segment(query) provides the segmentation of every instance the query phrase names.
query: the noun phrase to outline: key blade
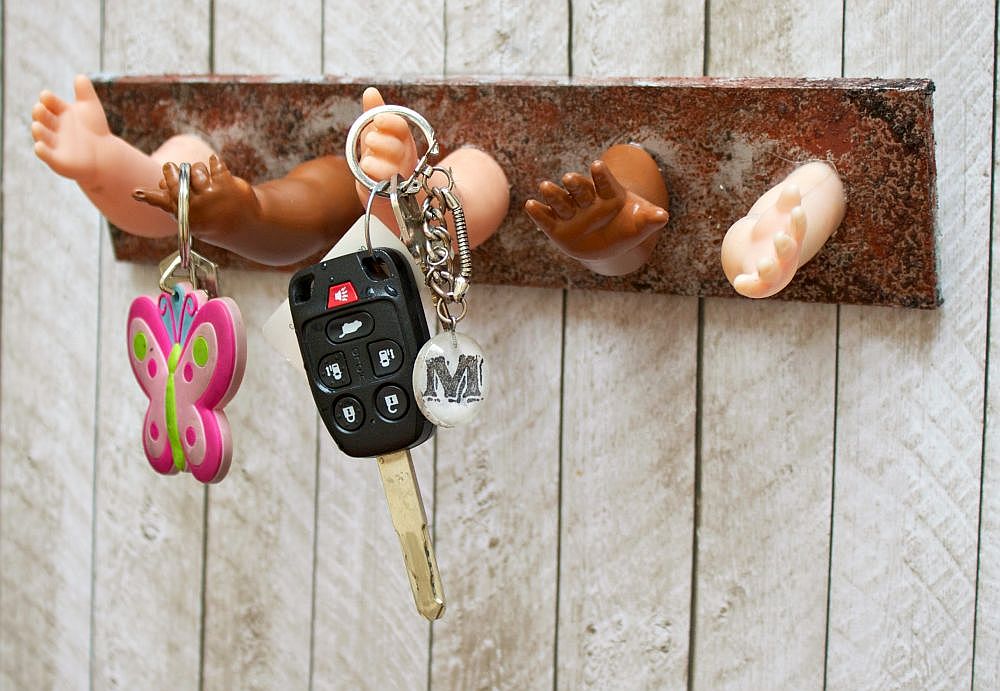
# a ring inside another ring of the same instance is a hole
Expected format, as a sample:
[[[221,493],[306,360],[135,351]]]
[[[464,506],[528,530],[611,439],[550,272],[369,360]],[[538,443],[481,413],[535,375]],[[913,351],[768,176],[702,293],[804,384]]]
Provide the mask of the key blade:
[[[392,522],[399,539],[416,607],[420,614],[432,621],[441,617],[445,607],[445,599],[423,504],[409,451],[405,450],[377,457],[381,479]]]

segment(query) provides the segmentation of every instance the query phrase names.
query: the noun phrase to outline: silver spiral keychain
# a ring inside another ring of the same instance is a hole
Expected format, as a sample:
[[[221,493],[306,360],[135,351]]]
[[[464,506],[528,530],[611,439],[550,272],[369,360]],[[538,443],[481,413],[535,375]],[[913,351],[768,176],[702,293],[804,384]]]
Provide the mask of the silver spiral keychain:
[[[374,199],[378,196],[389,199],[400,230],[400,237],[415,259],[431,292],[433,306],[442,330],[425,343],[415,358],[413,373],[413,389],[418,407],[428,420],[441,427],[451,427],[467,422],[477,415],[489,392],[489,367],[483,349],[474,339],[455,330],[468,311],[467,296],[472,274],[472,262],[465,217],[461,202],[454,190],[455,182],[450,170],[431,165],[430,160],[438,155],[439,150],[433,129],[424,117],[411,109],[395,105],[384,105],[366,111],[353,124],[348,134],[346,146],[347,162],[356,179],[370,191],[365,220],[367,248],[371,251],[368,224]],[[416,126],[426,140],[428,148],[409,177],[404,180],[398,174],[385,181],[374,181],[359,166],[357,149],[362,130],[383,112],[398,115]],[[453,221],[458,252],[456,256],[447,222],[449,214]],[[448,182],[443,186],[436,186],[430,181],[437,172]]]

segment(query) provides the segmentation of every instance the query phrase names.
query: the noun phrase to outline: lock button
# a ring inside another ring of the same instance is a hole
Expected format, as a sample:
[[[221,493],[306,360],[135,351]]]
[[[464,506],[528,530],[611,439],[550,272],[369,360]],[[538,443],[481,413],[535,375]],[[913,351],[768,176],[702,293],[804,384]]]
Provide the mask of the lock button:
[[[360,428],[364,421],[364,410],[360,402],[354,396],[344,396],[337,401],[334,407],[334,415],[338,426],[347,431],[354,431]]]

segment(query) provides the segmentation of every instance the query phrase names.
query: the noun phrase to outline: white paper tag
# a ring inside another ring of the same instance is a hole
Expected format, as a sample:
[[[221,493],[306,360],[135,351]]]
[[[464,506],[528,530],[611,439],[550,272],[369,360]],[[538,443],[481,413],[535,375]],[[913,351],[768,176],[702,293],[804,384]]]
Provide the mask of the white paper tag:
[[[287,298],[267,320],[262,329],[266,341],[273,347],[291,364],[301,371],[304,371],[300,351]],[[433,325],[434,313],[430,294],[421,271],[407,248],[391,230],[373,215],[370,221],[370,235],[372,247],[384,247],[396,250],[408,258],[415,281],[420,289],[421,300],[429,326]],[[335,246],[324,256],[324,260],[349,254],[367,249],[364,227],[364,216],[362,216],[352,226]]]

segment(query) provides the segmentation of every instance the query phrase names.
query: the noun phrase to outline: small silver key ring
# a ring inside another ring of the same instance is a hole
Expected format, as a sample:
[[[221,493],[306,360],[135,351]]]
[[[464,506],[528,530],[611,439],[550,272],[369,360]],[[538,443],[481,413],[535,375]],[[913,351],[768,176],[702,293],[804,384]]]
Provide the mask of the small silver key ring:
[[[180,259],[180,268],[191,271],[193,285],[194,282],[194,271],[191,261],[191,237],[189,221],[190,191],[190,185],[191,167],[190,163],[184,162],[179,166],[177,211],[178,227],[178,252]]]
[[[192,261],[192,243],[189,219],[190,193],[190,175],[191,167],[190,163],[184,162],[179,165],[177,210],[178,228],[178,249],[177,254],[167,258],[162,264],[159,285],[162,291],[169,292],[173,289],[167,283],[177,269],[188,272],[189,281],[194,289],[199,289],[196,261]],[[215,289],[216,279],[210,281]],[[200,256],[196,255],[199,260],[205,261]]]
[[[423,173],[429,158],[438,155],[439,149],[433,129],[428,121],[420,114],[412,109],[397,105],[382,105],[364,112],[352,125],[348,133],[346,144],[346,159],[352,174],[365,188],[380,196],[388,196],[386,189],[375,191],[381,181],[375,181],[362,170],[358,158],[358,143],[363,129],[379,115],[385,113],[397,114],[407,120],[419,130],[428,144],[428,149],[418,161],[413,173],[399,186],[402,194],[415,193],[418,188],[414,188],[417,177]]]

